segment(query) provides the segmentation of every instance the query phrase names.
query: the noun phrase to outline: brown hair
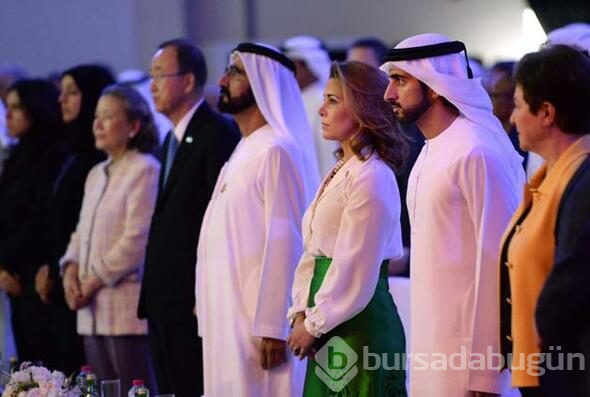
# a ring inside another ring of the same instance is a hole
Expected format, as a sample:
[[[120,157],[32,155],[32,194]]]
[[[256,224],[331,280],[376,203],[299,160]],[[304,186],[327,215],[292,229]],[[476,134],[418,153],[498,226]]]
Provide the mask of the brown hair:
[[[360,62],[351,61],[341,63],[333,62],[330,72],[330,77],[336,80],[342,88],[345,105],[352,115],[358,125],[358,131],[351,140],[351,148],[353,152],[359,159],[364,160],[375,151],[387,165],[395,171],[399,171],[402,167],[408,151],[408,145],[405,137],[396,119],[390,106],[383,98],[388,82],[386,75],[374,67]],[[338,149],[335,154],[340,159],[343,155],[342,149]],[[370,149],[367,153],[365,148]]]
[[[101,96],[109,95],[115,97],[123,102],[125,114],[128,120],[132,122],[136,121],[140,121],[140,127],[138,133],[128,142],[128,149],[136,149],[143,153],[152,153],[158,144],[158,134],[149,105],[139,92],[133,88],[126,86],[116,84],[107,87],[103,90]]]

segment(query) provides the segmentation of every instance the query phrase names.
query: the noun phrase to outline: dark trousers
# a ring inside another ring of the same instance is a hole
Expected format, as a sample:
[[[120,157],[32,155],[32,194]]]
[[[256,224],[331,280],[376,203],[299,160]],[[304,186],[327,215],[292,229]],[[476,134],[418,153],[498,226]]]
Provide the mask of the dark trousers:
[[[202,342],[198,334],[196,317],[191,316],[184,321],[153,321],[148,319],[150,349],[154,360],[158,390],[159,394],[172,393],[177,397],[190,397],[201,396],[203,392]]]
[[[133,379],[143,379],[145,384],[155,396],[153,369],[152,362],[148,346],[147,336],[140,335],[108,336],[93,335],[83,337],[85,353],[89,366],[90,364],[99,381],[106,380],[121,379],[121,395],[126,395],[131,385]]]
[[[586,382],[588,361],[583,357],[579,356],[583,354],[578,343],[566,344],[565,343],[560,345],[554,344],[560,347],[559,352],[546,349],[542,352],[546,354],[550,353],[551,357],[546,357],[545,361],[541,364],[545,372],[540,377],[540,383],[543,396],[552,397],[580,397],[589,395],[586,386]],[[564,360],[561,366],[558,358],[560,354]],[[570,354],[575,356],[568,358]]]
[[[79,369],[79,365],[67,365],[67,357],[63,357],[62,342],[75,333],[75,323],[69,323],[59,322],[60,318],[55,317],[58,308],[54,304],[46,305],[41,302],[35,291],[25,290],[20,297],[10,297],[12,317],[12,326],[19,362],[28,361],[41,364],[49,368],[62,371],[68,375],[75,370]],[[72,341],[72,354],[81,346],[75,337]],[[58,334],[60,327],[64,327],[62,335]]]
[[[49,327],[50,319],[49,312],[43,309],[43,305],[37,296],[23,293],[21,296],[17,297],[10,296],[12,317],[12,324],[15,342],[19,361],[41,362],[43,366],[52,364],[51,360],[54,355],[52,343],[49,340]]]
[[[30,274],[24,273],[21,278],[23,285],[23,293],[17,297],[10,296],[13,332],[19,361],[39,362],[48,368],[61,371],[67,376],[79,371],[80,367],[84,362],[82,340],[76,330],[76,312],[71,311],[66,305],[60,281],[56,281],[57,286],[55,287],[51,304],[43,304],[34,288],[34,273]]]
[[[548,397],[548,395],[543,392],[540,387],[527,387],[525,388],[519,388],[522,397]]]

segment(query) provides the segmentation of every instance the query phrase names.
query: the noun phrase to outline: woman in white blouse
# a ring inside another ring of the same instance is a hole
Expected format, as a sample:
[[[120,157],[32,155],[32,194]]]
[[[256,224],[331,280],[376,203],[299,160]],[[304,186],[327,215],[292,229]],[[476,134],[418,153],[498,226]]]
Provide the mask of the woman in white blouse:
[[[303,221],[305,252],[296,270],[293,291],[293,304],[288,313],[294,327],[287,343],[296,356],[309,357],[304,392],[305,396],[326,396],[338,391],[341,395],[376,396],[405,396],[405,338],[402,324],[388,290],[387,273],[388,259],[400,257],[403,252],[400,224],[400,200],[394,172],[401,166],[407,147],[390,107],[382,98],[388,80],[382,72],[357,61],[333,65],[324,93],[324,101],[320,111],[324,138],[338,141],[341,147],[337,153],[339,161],[323,182]]]
[[[122,379],[123,390],[127,390],[133,378],[143,378],[149,385],[153,385],[147,341],[147,322],[136,317],[149,227],[156,199],[160,165],[151,153],[157,144],[157,131],[152,118],[150,108],[141,95],[132,88],[116,85],[105,88],[98,102],[93,127],[96,148],[108,154],[108,159],[93,167],[87,177],[78,225],[72,235],[66,252],[60,261],[64,275],[63,282],[67,305],[73,310],[77,310],[77,332],[82,335],[87,362],[92,366],[99,379]]]

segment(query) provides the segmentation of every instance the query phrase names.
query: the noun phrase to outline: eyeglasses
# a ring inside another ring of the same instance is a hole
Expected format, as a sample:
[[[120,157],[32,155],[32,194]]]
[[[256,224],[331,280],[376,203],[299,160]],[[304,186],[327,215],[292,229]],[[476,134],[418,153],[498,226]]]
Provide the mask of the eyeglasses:
[[[175,73],[162,73],[150,74],[149,76],[151,80],[161,80],[165,78],[182,76],[183,75],[187,73],[185,72],[177,72]]]
[[[224,71],[224,74],[229,76],[231,78],[242,75],[245,75],[245,71],[239,68],[234,65],[230,65],[226,67]]]

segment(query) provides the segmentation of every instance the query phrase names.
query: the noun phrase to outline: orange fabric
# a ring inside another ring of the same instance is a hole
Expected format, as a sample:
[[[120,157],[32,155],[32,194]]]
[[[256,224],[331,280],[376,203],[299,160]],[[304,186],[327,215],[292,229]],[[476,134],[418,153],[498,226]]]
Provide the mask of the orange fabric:
[[[501,248],[508,242],[508,261],[500,266],[508,266],[511,292],[512,310],[511,320],[513,345],[512,376],[512,386],[517,387],[539,386],[539,377],[535,375],[535,365],[527,368],[529,355],[540,352],[539,339],[534,320],[535,307],[541,290],[554,264],[555,244],[554,234],[558,209],[564,192],[577,169],[590,152],[590,135],[585,135],[569,147],[559,158],[548,174],[545,163],[524,188],[524,200],[513,216],[502,240]],[[530,205],[530,211],[519,227],[515,226],[518,220]],[[511,230],[516,227],[511,241],[506,241]]]

